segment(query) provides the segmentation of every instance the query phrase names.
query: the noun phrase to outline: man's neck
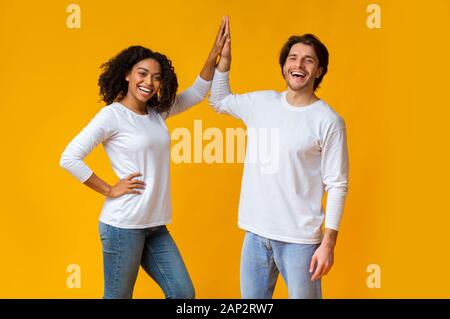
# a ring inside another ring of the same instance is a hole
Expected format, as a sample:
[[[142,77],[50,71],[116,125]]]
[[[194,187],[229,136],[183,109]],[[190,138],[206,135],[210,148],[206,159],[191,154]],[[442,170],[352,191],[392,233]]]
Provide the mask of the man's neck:
[[[289,88],[287,93],[286,98],[289,104],[290,104],[297,107],[301,107],[309,105],[319,100],[319,99],[314,93],[314,91],[295,91],[290,89]]]

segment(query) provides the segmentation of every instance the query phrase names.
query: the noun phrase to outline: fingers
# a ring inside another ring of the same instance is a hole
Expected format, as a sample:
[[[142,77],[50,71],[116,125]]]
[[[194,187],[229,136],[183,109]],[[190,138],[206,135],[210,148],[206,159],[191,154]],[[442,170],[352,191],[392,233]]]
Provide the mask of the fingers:
[[[131,180],[136,177],[142,176],[142,174],[138,172],[134,173],[133,173],[126,177],[125,180],[129,181],[130,180]]]
[[[130,194],[134,194],[139,195],[143,193],[135,190],[129,190],[125,193]]]
[[[141,176],[142,176],[142,174],[138,172],[136,172],[131,174],[124,179],[125,185],[126,191],[125,189],[125,194],[134,194],[138,195],[143,193],[139,191],[137,190],[139,189],[145,189],[146,183],[143,181],[135,179],[134,178]]]
[[[231,39],[232,38],[228,37],[227,36],[226,41],[224,45],[225,46],[229,49],[231,49]]]
[[[317,268],[312,277],[311,276],[311,281],[317,280],[323,276],[327,275],[330,270],[331,270],[332,264],[327,262],[318,262]],[[310,272],[312,272],[311,269],[310,267]]]
[[[127,180],[128,186],[131,189],[145,189],[146,183],[144,181],[136,180],[129,180],[128,182]]]
[[[229,22],[229,18],[230,17],[226,16],[226,23],[225,28],[226,40],[224,46],[226,54],[225,55],[229,57],[231,53],[231,38]]]
[[[226,34],[225,35],[224,34],[218,43],[219,48],[222,48],[223,47],[225,43],[228,38]]]
[[[229,17],[227,15],[225,18],[225,34],[228,35],[228,38],[231,38],[230,29],[229,21]]]
[[[145,187],[146,183],[143,181],[139,180],[131,180],[127,182],[131,185],[144,185]]]
[[[311,260],[309,272],[312,273],[315,267],[315,265],[317,261],[317,256],[314,254]]]
[[[328,274],[331,269],[333,264],[331,263],[332,264],[327,264],[325,265],[325,269],[323,273],[323,276]]]
[[[309,272],[312,273],[311,281],[313,281],[321,277],[322,273],[324,269],[324,263],[320,261],[317,254],[315,253],[312,258],[311,260]],[[315,268],[315,272],[314,270]]]
[[[229,51],[230,44],[230,40],[229,33],[227,33],[227,29],[229,30],[228,20],[228,16],[223,16],[221,24],[217,35],[212,49],[210,53],[210,55],[214,57],[215,58],[220,55],[224,56],[224,47],[226,46],[225,52]],[[225,55],[229,55],[230,54],[225,54]]]
[[[318,263],[318,265],[316,269],[316,270],[311,278],[311,282],[312,281],[319,279],[322,275],[324,268],[324,264],[322,263]]]
[[[144,189],[146,188],[145,185],[130,185],[130,189]]]
[[[222,20],[221,24],[218,31],[216,38],[216,41],[214,42],[218,43],[220,42],[224,34],[225,30],[225,17],[223,17]]]

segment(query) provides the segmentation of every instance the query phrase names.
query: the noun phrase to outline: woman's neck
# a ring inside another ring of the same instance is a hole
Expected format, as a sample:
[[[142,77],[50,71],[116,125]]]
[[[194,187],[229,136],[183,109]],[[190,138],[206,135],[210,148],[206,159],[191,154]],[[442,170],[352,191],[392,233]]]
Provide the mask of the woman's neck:
[[[122,104],[126,107],[139,114],[143,114],[142,115],[149,113],[147,111],[146,103],[136,100],[136,99],[128,94],[119,102]]]

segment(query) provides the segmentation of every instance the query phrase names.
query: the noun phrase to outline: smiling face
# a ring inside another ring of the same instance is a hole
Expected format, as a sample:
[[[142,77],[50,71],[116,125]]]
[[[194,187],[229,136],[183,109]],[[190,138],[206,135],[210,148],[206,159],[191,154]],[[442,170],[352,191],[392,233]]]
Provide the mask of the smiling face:
[[[134,99],[145,104],[151,98],[159,91],[161,84],[162,77],[161,72],[161,67],[158,61],[151,58],[147,58],[136,63],[128,73],[125,78],[128,83],[128,89],[127,96],[129,95]]]
[[[291,47],[283,68],[283,75],[289,88],[294,91],[314,91],[314,82],[322,73],[322,68],[319,67],[319,61],[314,49],[311,45],[307,45],[302,43],[296,43]]]

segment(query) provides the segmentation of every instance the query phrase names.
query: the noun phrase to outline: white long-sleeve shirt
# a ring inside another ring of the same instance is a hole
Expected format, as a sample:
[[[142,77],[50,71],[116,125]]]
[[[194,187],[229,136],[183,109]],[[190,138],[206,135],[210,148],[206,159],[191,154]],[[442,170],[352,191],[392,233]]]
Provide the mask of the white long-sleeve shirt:
[[[138,179],[146,182],[146,187],[140,195],[134,194],[127,194],[117,198],[106,198],[100,216],[100,221],[113,226],[123,228],[147,228],[171,223],[170,172],[170,136],[165,123],[166,118],[184,111],[203,100],[208,92],[212,81],[205,81],[199,75],[193,85],[185,91],[178,94],[169,114],[159,114],[148,108],[148,114],[142,115],[136,113],[119,103],[115,102],[102,108],[90,122],[67,146],[60,159],[60,165],[83,183],[94,173],[82,160],[99,144],[102,143],[118,178],[122,179],[135,172],[143,174]]]
[[[229,114],[243,121],[248,129],[246,157],[242,182],[238,218],[238,227],[264,237],[285,242],[311,244],[319,243],[322,239],[322,226],[325,219],[325,228],[338,230],[343,211],[348,182],[348,160],[345,122],[323,99],[304,107],[296,107],[289,104],[286,99],[286,92],[261,91],[244,94],[232,94],[229,85],[229,73],[216,70],[212,85],[209,101],[217,112]],[[323,191],[327,192],[326,217],[322,205]]]

